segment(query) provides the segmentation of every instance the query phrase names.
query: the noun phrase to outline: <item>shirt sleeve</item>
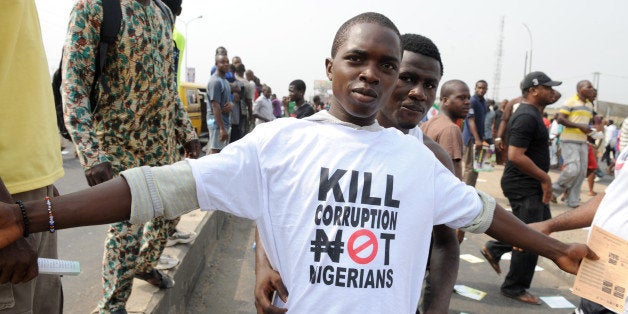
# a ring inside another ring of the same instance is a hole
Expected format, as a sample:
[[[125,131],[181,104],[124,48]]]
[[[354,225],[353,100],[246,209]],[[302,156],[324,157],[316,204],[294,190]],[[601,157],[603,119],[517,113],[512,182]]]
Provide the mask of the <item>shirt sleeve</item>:
[[[529,148],[530,142],[534,139],[537,122],[531,115],[527,114],[522,114],[513,117],[508,128],[509,136],[508,144],[516,147],[523,148]]]
[[[467,226],[473,222],[476,217],[480,216],[482,212],[483,204],[475,188],[469,186],[462,182],[446,168],[441,164],[436,161],[433,174],[435,178],[434,194],[434,200],[439,200],[437,205],[434,209],[435,214],[434,219],[434,225],[445,224],[451,228],[455,229]]]
[[[207,87],[208,103],[209,105],[213,101],[220,103],[221,89],[221,85],[219,81],[218,80],[210,79],[210,80]]]
[[[101,1],[94,1],[78,0],[71,13],[67,34],[63,48],[62,71],[63,77],[61,87],[64,111],[64,121],[78,152],[82,166],[87,169],[104,162],[108,161],[106,155],[101,149],[93,127],[91,108],[90,99],[95,72],[95,59],[98,42],[100,41],[100,29],[95,27],[101,24],[103,16]]]
[[[255,114],[260,115],[260,113],[261,99],[259,98],[254,102],[253,107],[252,113]]]
[[[208,155],[199,159],[191,159],[187,160],[192,170],[196,184],[199,205],[202,210],[221,210],[242,217],[254,220],[258,219],[267,201],[267,195],[263,194],[266,189],[259,161],[257,140],[261,132],[256,128],[251,134],[227,146],[218,154]]]

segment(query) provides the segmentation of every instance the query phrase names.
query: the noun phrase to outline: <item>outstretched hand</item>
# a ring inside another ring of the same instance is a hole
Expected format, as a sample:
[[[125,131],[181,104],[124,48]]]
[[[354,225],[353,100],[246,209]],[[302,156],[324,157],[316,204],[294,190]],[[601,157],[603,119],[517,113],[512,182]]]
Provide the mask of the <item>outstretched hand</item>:
[[[94,186],[112,179],[114,176],[112,167],[110,162],[105,162],[96,165],[89,169],[85,170],[85,175],[88,182],[89,186]]]
[[[281,300],[285,303],[288,297],[288,292],[284,285],[278,272],[268,267],[258,267],[256,269],[256,279],[254,291],[256,309],[258,314],[265,314],[269,313],[274,314],[278,314],[287,312],[287,308],[280,308],[272,305],[272,296],[274,291],[276,291]]]
[[[579,268],[581,262],[584,257],[594,260],[600,259],[587,245],[583,244],[569,244],[565,254],[560,256],[553,260],[556,265],[564,271],[572,274],[576,274]]]

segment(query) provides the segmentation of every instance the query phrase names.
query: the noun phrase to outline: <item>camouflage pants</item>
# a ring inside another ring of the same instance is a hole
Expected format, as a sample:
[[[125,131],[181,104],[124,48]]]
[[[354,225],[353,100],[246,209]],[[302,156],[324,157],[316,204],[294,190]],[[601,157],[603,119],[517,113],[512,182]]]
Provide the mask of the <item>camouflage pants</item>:
[[[98,312],[103,313],[124,309],[132,290],[133,279],[136,272],[149,272],[155,267],[165,247],[168,235],[173,233],[179,220],[166,220],[162,218],[156,218],[143,225],[133,225],[128,221],[111,224],[106,237],[104,250],[103,263],[103,297],[98,303]]]

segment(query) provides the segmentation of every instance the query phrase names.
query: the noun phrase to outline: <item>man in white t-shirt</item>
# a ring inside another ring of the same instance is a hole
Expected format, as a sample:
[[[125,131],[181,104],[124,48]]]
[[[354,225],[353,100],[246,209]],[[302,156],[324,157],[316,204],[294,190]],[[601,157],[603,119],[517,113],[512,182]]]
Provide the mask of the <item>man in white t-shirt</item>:
[[[252,133],[215,154],[162,167],[140,167],[123,172],[122,176],[86,190],[52,199],[50,208],[40,201],[27,202],[20,206],[0,202],[0,248],[18,239],[27,227],[32,232],[43,232],[52,224],[58,229],[130,219],[138,223],[155,216],[174,217],[199,207],[204,210],[218,209],[256,221],[270,264],[281,274],[290,293],[287,308],[293,313],[327,312],[332,313],[412,313],[417,306],[433,225],[445,224],[453,228],[464,227],[473,232],[484,232],[500,240],[535,252],[551,259],[567,272],[575,273],[582,257],[595,255],[583,244],[565,244],[530,229],[494,202],[492,198],[461,182],[442,165],[426,147],[395,129],[384,129],[375,122],[375,115],[391,94],[398,77],[401,52],[399,33],[395,25],[384,15],[364,12],[341,25],[332,46],[332,57],[326,60],[327,77],[332,80],[332,105],[329,112],[321,111],[307,120],[281,119],[258,126]]]
[[[430,138],[424,135],[417,126],[436,97],[436,90],[443,73],[441,58],[437,47],[429,38],[415,34],[405,34],[400,37],[403,49],[402,61],[399,68],[399,77],[392,95],[389,100],[377,113],[377,121],[382,127],[395,128],[405,133],[415,137],[429,148],[443,165],[453,172],[453,164],[451,158],[444,149]],[[426,287],[422,301],[421,307],[424,312],[429,311],[443,312],[447,310],[455,281],[458,268],[459,256],[459,247],[455,232],[451,229],[444,225],[434,226],[429,270],[430,276],[426,278]],[[280,298],[287,298],[288,294],[278,273],[271,268],[259,238],[256,253],[256,280],[255,293],[257,310],[263,312],[279,311],[280,309],[271,304],[272,293],[275,289]]]
[[[255,127],[263,123],[271,121],[275,119],[273,112],[273,107],[270,98],[272,90],[269,86],[265,85],[262,88],[262,94],[256,100],[253,106],[253,117],[255,117]]]

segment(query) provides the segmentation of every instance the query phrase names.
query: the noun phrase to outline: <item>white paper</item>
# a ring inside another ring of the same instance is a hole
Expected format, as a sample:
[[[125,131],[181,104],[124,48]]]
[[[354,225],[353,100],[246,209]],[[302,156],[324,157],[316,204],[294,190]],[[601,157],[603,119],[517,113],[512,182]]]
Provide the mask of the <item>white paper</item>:
[[[483,291],[479,290],[463,285],[455,285],[454,288],[454,292],[463,296],[476,300],[480,301],[481,300],[485,297],[487,293]]]
[[[40,274],[62,275],[77,275],[81,273],[80,264],[78,261],[72,261],[56,259],[38,258],[38,265]]]
[[[535,268],[535,272],[542,271],[545,269],[537,265]]]
[[[462,254],[461,256],[460,254],[460,259],[464,260],[470,263],[481,263],[485,261],[485,260],[475,256],[471,254]]]
[[[502,255],[501,260],[511,260],[512,256],[511,253],[506,253]]]
[[[561,296],[546,296],[544,297],[540,297],[540,299],[552,308],[575,308],[575,305],[574,305],[565,298]]]

